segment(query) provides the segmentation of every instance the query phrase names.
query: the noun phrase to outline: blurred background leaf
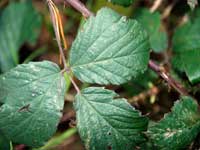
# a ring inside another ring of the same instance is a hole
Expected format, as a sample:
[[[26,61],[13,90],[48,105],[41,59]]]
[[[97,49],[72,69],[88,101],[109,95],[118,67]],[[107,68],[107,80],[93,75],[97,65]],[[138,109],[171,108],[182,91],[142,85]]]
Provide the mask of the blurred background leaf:
[[[27,1],[25,2],[19,2],[21,3],[12,2],[4,9],[0,16],[0,51],[1,55],[0,56],[0,71],[3,72],[7,71],[18,64],[19,62],[19,55],[18,53],[20,48],[24,42],[28,42],[32,44],[34,44],[36,41],[38,37],[40,31],[41,23],[41,18],[39,14],[33,7],[31,1]]]

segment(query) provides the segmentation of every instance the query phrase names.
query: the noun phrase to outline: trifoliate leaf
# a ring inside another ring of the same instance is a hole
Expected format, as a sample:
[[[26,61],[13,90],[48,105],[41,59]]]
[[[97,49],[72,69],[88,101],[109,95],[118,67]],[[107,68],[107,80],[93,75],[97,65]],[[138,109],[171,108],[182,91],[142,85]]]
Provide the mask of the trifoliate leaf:
[[[42,146],[52,135],[56,131],[57,125],[61,116],[61,111],[63,108],[64,100],[64,96],[66,84],[64,79],[58,66],[51,62],[45,61],[43,62],[33,62],[26,64],[20,65],[6,73],[0,76],[0,101],[2,104],[0,108],[0,129],[6,137],[13,142],[23,144],[34,147]]]
[[[200,80],[200,65],[197,64],[200,64],[200,31],[200,25],[199,27],[200,22],[200,18],[197,18],[193,21],[191,21],[184,25],[176,29],[173,39],[173,49],[174,53],[173,64],[176,69],[180,71],[185,72],[189,79],[191,83],[198,83]]]
[[[108,0],[108,1],[113,3],[116,4],[124,6],[130,6],[133,2],[133,0]]]
[[[164,119],[150,127],[148,132],[151,139],[158,148],[164,150],[181,150],[185,148],[193,141],[200,131],[200,115],[198,107],[198,104],[192,99],[188,97],[184,97],[181,101],[175,103],[175,105],[172,109],[172,112],[166,115],[165,115]]]
[[[24,43],[25,42],[30,42],[32,43],[36,40],[39,33],[40,28],[41,24],[41,18],[39,14],[33,7],[30,1],[26,2],[22,2],[11,2],[3,11],[0,15],[0,71],[4,72],[16,66],[19,62],[18,50]]]
[[[109,149],[118,150],[132,150],[136,144],[140,143],[144,141],[143,131],[147,129],[148,122],[147,118],[140,115],[139,112],[134,109],[126,100],[122,98],[118,98],[114,99],[118,95],[114,92],[110,90],[107,90],[103,88],[94,87],[90,87],[81,91],[81,93],[77,95],[75,101],[74,106],[76,110],[77,118],[77,124],[78,130],[87,150],[105,150]]]
[[[144,8],[140,9],[139,9],[135,12],[134,17],[137,21],[138,20],[147,31],[149,35],[150,39],[150,43],[152,50],[156,52],[160,52],[166,50],[168,45],[168,41],[166,32],[161,30],[161,17],[159,13],[160,12],[156,12],[152,13],[147,9]]]
[[[105,84],[120,84],[129,81],[133,77],[137,76],[146,70],[149,58],[149,47],[147,34],[137,22],[137,21],[125,18],[127,17],[122,17],[117,13],[112,10],[107,8],[103,8],[98,12],[96,17],[90,17],[79,32],[77,37],[72,46],[70,56],[70,64],[73,72],[77,78],[84,82],[92,83]]]

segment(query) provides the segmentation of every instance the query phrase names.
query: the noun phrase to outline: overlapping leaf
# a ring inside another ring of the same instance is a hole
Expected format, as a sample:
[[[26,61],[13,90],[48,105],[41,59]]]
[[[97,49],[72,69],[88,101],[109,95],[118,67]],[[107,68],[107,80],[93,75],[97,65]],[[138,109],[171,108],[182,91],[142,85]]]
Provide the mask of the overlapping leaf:
[[[182,101],[176,102],[175,106],[173,107],[172,112],[168,114],[159,122],[155,124],[151,127],[150,128],[148,132],[151,139],[154,143],[159,149],[168,150],[177,150],[181,150],[185,148],[193,141],[200,131],[200,113],[198,108],[198,104],[192,99],[188,97],[183,97]]]
[[[159,13],[157,12],[151,13],[148,9],[142,8],[136,11],[134,15],[135,19],[137,19],[143,26],[147,31],[149,35],[150,39],[150,44],[152,49],[156,52],[160,52],[166,50],[168,45],[168,41],[166,32],[162,30],[161,25],[161,17]]]
[[[117,13],[112,10],[107,8],[103,8],[97,13],[96,17],[90,17],[84,25],[80,30],[77,37],[72,46],[70,54],[70,64],[73,72],[77,78],[84,82],[92,83],[105,84],[120,84],[129,81],[133,77],[138,76],[142,72],[146,70],[149,58],[149,47],[148,38],[146,33],[137,21],[129,19],[121,16]]]
[[[0,129],[7,138],[16,143],[25,144],[30,146],[37,147],[43,145],[52,135],[56,130],[57,125],[61,116],[61,111],[63,108],[64,100],[64,96],[66,84],[64,78],[61,73],[57,65],[51,62],[46,61],[42,62],[34,62],[27,64],[20,65],[8,72],[0,76],[0,100],[1,104],[0,109]]]
[[[74,106],[76,110],[77,118],[77,126],[81,137],[85,144],[87,150],[104,150],[108,149],[119,150],[132,150],[136,144],[143,142],[144,138],[143,133],[147,128],[148,121],[146,117],[141,116],[138,111],[137,111],[130,105],[129,105],[125,99],[119,98],[114,99],[114,97],[119,96],[115,92],[101,88],[93,87],[89,87],[91,88],[84,89],[81,93],[77,95],[75,101]]]
[[[197,64],[200,64],[200,25],[199,27],[200,21],[200,17],[198,17],[192,21],[190,21],[186,24],[178,28],[175,33],[173,39],[173,49],[174,53],[173,64],[176,69],[180,71],[185,72],[189,79],[191,83],[198,83],[200,80],[200,65]]]
[[[18,64],[19,63],[18,52],[19,49],[22,44],[27,41],[33,43],[36,39],[38,35],[40,28],[41,22],[41,18],[37,11],[35,10],[34,9],[30,1],[26,2],[11,2],[5,10],[1,13],[0,18],[0,72],[4,72],[7,71]]]

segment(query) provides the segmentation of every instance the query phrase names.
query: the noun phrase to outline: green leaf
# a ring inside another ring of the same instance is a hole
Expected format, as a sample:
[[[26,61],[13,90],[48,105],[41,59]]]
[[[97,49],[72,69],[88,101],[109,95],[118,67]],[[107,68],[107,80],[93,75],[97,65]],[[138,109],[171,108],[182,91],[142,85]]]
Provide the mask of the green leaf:
[[[124,6],[130,6],[133,2],[133,0],[108,0],[108,1],[113,3],[116,4]]]
[[[173,61],[173,65],[176,69],[180,71],[185,72],[189,79],[191,83],[198,83],[200,80],[200,65],[196,65],[199,64],[200,64],[200,32],[200,27],[199,25],[200,21],[200,17],[199,17],[192,21],[190,21],[186,24],[176,29],[173,39],[173,50],[175,55],[174,56]]]
[[[151,47],[153,51],[158,53],[161,52],[165,51],[167,49],[168,45],[168,41],[167,34],[166,32],[158,31],[159,32],[154,32],[150,37],[150,41]]]
[[[165,116],[161,121],[155,124],[151,127],[150,128],[148,132],[152,141],[156,144],[155,145],[159,147],[159,149],[168,150],[177,150],[186,148],[189,144],[193,141],[200,131],[200,115],[198,107],[198,105],[193,99],[188,97],[184,97],[181,101],[176,102],[174,107],[172,108],[172,112],[166,115]]]
[[[76,95],[74,106],[76,110],[77,120],[77,124],[78,130],[87,150],[105,150],[110,149],[117,150],[132,150],[134,146],[139,143],[143,142],[144,140],[143,132],[147,129],[148,122],[147,118],[140,115],[139,112],[134,109],[124,98],[119,98],[113,99],[118,96],[115,92],[98,87],[91,87],[83,90],[80,94]]]
[[[136,77],[146,70],[149,58],[149,46],[147,34],[137,22],[137,21],[125,18],[127,17],[121,17],[119,14],[108,8],[103,8],[98,12],[96,17],[90,17],[79,32],[77,37],[72,46],[70,54],[70,65],[75,76],[83,82],[103,84],[120,84],[129,81],[132,77]]]
[[[162,31],[161,20],[161,16],[159,12],[157,12],[151,13],[148,9],[142,8],[141,8],[137,10],[134,15],[134,18],[140,22],[147,31],[149,35],[150,39],[150,44],[153,51],[157,52],[161,52],[167,49],[168,45],[168,42],[167,35],[165,31]]]
[[[41,18],[37,11],[35,10],[34,9],[30,1],[22,2],[21,3],[11,2],[8,6],[8,7],[4,9],[0,16],[0,54],[1,52],[0,59],[0,71],[4,72],[16,66],[19,62],[18,50],[22,45],[25,41],[26,42],[34,43],[38,37],[41,24]]]
[[[16,143],[21,143],[29,146],[36,147],[42,146],[53,134],[56,130],[57,125],[59,122],[61,115],[61,111],[63,108],[64,100],[64,96],[66,84],[63,76],[58,66],[51,62],[46,61],[42,62],[33,62],[26,64],[20,65],[6,73],[0,76],[0,101],[2,104],[0,108],[0,129],[7,138]]]

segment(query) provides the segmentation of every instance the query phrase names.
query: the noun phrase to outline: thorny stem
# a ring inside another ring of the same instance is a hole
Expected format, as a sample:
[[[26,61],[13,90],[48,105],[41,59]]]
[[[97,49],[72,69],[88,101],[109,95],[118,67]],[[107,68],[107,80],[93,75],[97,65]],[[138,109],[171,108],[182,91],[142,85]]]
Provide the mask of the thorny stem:
[[[150,59],[148,66],[149,64],[149,68],[156,72],[159,76],[160,76],[172,87],[177,90],[180,94],[185,96],[189,96],[189,95],[186,89],[184,89],[182,85],[171,77],[165,70],[165,69],[161,67],[151,60]]]
[[[80,90],[77,85],[73,79],[70,75],[70,69],[67,65],[66,59],[65,57],[63,48],[61,43],[61,39],[62,39],[64,43],[64,47],[66,48],[65,38],[64,35],[63,31],[62,22],[60,17],[59,12],[57,8],[53,2],[51,1],[53,0],[47,0],[47,4],[48,4],[51,17],[51,18],[53,25],[56,38],[57,43],[59,48],[59,50],[63,64],[64,64],[64,72],[66,72],[69,76],[70,80],[74,87],[78,94],[79,92],[80,94]]]
[[[189,96],[189,95],[186,89],[184,89],[184,87],[178,82],[169,75],[164,68],[162,68],[151,60],[150,60],[148,65],[150,69],[152,69],[154,71],[165,80],[168,84],[169,85],[179,92],[182,95]],[[65,0],[66,2],[72,6],[77,10],[83,14],[84,14],[85,17],[89,17],[94,14],[89,10],[78,0]],[[162,1],[163,0],[157,0],[155,8],[153,6],[152,11],[154,11],[158,8]]]

